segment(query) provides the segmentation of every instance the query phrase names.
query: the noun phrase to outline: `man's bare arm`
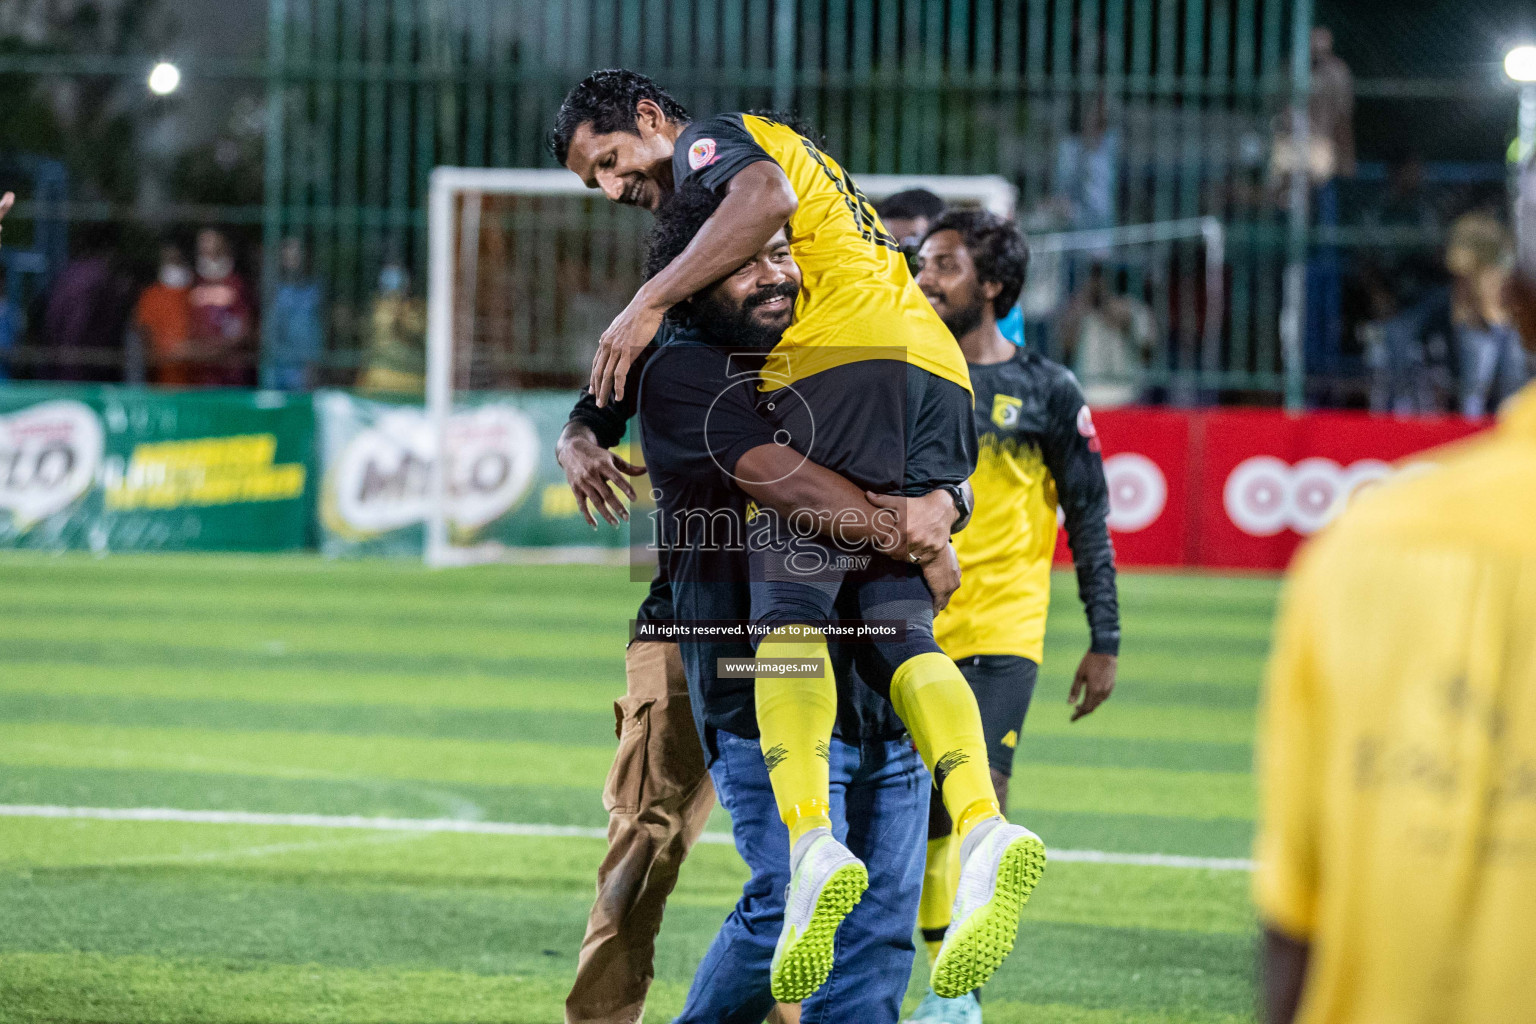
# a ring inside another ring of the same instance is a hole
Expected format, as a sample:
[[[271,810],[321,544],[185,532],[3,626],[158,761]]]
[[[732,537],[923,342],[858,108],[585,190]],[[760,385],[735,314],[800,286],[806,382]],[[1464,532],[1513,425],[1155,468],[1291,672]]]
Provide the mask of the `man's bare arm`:
[[[932,593],[936,612],[943,609],[961,582],[959,566],[947,532],[958,514],[949,492],[938,490],[917,498],[904,499],[898,509],[873,504],[861,489],[839,474],[810,461],[791,448],[769,443],[749,450],[736,463],[733,474],[739,486],[754,499],[786,518],[803,513],[811,515],[819,532],[850,548],[865,542],[879,552],[901,560],[922,550],[917,560]],[[942,503],[948,514],[935,507]],[[923,536],[913,535],[914,526]]]
[[[761,504],[776,511],[783,519],[802,512],[813,515],[820,531],[849,546],[867,543],[882,553],[905,560],[911,550],[920,562],[933,561],[949,543],[949,528],[958,514],[951,496],[947,491],[935,491],[918,498],[904,499],[902,503],[921,507],[932,515],[909,515],[905,509],[874,504],[862,489],[839,474],[808,460],[792,448],[769,443],[749,450],[737,462],[733,474],[739,486]]]
[[[782,167],[770,160],[759,160],[743,168],[727,182],[725,198],[681,254],[642,287],[652,304],[665,311],[735,270],[759,251],[778,230],[786,225],[798,208],[798,199]]]
[[[632,501],[636,500],[636,492],[626,478],[644,475],[645,467],[632,465],[601,445],[591,427],[573,419],[566,424],[557,442],[556,460],[566,474],[568,483],[578,502],[578,509],[589,524],[595,529],[597,525],[588,504],[614,527],[629,519],[628,509],[609,486],[616,487]]]
[[[783,170],[773,161],[759,160],[742,169],[728,182],[724,200],[681,254],[643,286],[603,334],[592,366],[590,389],[601,407],[612,398],[623,398],[630,364],[658,330],[666,311],[737,269],[754,254],[794,215],[799,203]]]

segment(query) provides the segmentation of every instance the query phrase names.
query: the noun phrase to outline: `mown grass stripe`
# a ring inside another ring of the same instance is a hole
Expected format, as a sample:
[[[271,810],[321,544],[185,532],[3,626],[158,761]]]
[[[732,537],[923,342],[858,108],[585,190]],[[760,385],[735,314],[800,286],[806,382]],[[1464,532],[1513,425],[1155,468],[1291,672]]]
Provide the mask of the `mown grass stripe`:
[[[289,1022],[324,1019],[542,1022],[559,1018],[588,910],[606,816],[598,793],[613,749],[611,701],[624,692],[623,629],[646,587],[622,568],[491,566],[441,574],[397,562],[334,563],[307,556],[0,556],[0,804],[529,823],[595,838],[52,818],[0,818],[0,971],[0,1020]],[[1041,685],[1018,751],[1011,814],[1063,850],[1117,855],[1115,863],[1059,859],[1029,909],[1016,955],[987,989],[989,1023],[1191,1024],[1251,1017],[1253,915],[1243,863],[1253,836],[1250,744],[1275,580],[1123,574],[1120,589],[1125,637],[1118,694],[1101,712],[1070,725],[1065,691],[1088,639],[1070,573],[1056,578]],[[710,839],[691,855],[659,936],[651,1016],[669,1020],[746,874],[735,849]],[[143,957],[130,968],[111,957],[45,967],[32,954],[60,949]],[[707,831],[723,838],[729,818],[718,808]],[[1222,871],[1182,867],[1207,860],[1233,864]]]
[[[593,644],[589,633],[572,633],[557,647],[554,636],[538,646],[544,649],[502,657],[467,655],[460,653],[350,648],[324,649],[306,648],[285,640],[250,641],[244,645],[207,645],[71,639],[45,640],[6,638],[7,658],[91,666],[174,669],[218,667],[221,671],[275,669],[324,673],[334,671],[365,672],[379,676],[437,674],[450,676],[464,674],[514,678],[533,675],[555,680],[584,680],[597,671],[614,674],[614,655],[602,653],[603,644]],[[622,651],[622,638],[616,637],[612,649]],[[575,652],[595,650],[600,653],[584,654]]]
[[[357,778],[294,778],[203,772],[25,766],[0,770],[0,803],[114,807],[168,806],[192,809],[394,817],[526,821],[597,828],[608,823],[598,792],[587,787],[542,785],[500,786]],[[1253,822],[1244,818],[1190,818],[1140,814],[1039,810],[1017,795],[1012,806],[1014,819],[1038,831],[1053,846],[1136,852],[1150,850],[1193,856],[1242,857],[1252,848]],[[710,827],[721,832],[730,828],[726,812],[717,806]]]
[[[521,740],[490,741],[391,735],[346,735],[275,731],[257,732],[48,723],[0,723],[0,765],[198,771],[293,778],[410,780],[433,785],[450,784],[531,786],[548,785],[602,787],[613,756],[607,748]],[[1028,763],[1016,766],[1011,786],[1011,804],[1021,808],[1099,813],[1161,815],[1172,809],[1187,818],[1230,818],[1251,816],[1254,799],[1252,776],[1246,772],[1189,771]]]
[[[504,836],[607,840],[607,829],[540,824],[438,819],[408,819],[351,815],[277,814],[238,811],[194,810],[171,808],[102,808],[47,805],[0,805],[0,817],[72,819],[224,825],[248,825],[434,833],[457,833]],[[1065,863],[1087,863],[1223,871],[1249,871],[1254,868],[1251,860],[1235,858],[1207,858],[1165,854],[1063,849],[1049,851],[1049,859]],[[698,841],[707,844],[734,846],[733,836],[722,832],[703,832]]]
[[[529,737],[575,745],[613,748],[615,741],[612,711],[524,708],[508,694],[505,707],[457,707],[415,703],[351,703],[269,699],[263,700],[143,696],[100,690],[91,694],[0,690],[0,721],[172,728],[224,729],[234,731],[284,731],[346,735],[385,735],[484,740],[515,740]],[[1089,736],[1032,735],[1028,729],[1016,752],[1019,763],[1238,772],[1248,772],[1253,758],[1249,743],[1223,744]]]

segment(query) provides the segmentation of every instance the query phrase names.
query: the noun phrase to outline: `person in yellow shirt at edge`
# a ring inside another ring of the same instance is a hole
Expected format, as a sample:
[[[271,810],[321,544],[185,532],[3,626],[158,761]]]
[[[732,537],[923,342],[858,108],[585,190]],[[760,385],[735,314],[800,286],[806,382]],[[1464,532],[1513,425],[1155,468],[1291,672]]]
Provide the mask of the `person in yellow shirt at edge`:
[[[1256,846],[1255,900],[1265,928],[1265,1004],[1269,1024],[1512,1022],[1536,1020],[1536,538],[1536,385],[1528,385],[1505,403],[1496,428],[1428,455],[1428,468],[1412,470],[1357,497],[1339,520],[1302,550],[1291,570],[1279,613],[1260,730],[1261,826]],[[1525,238],[1524,273],[1507,291],[1527,349],[1536,351],[1536,240]]]

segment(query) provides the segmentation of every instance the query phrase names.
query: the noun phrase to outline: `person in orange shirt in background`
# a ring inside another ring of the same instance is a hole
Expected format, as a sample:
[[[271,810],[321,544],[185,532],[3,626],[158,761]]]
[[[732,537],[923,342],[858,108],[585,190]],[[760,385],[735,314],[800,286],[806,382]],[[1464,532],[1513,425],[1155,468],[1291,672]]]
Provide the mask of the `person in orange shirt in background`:
[[[169,242],[162,245],[158,279],[141,294],[133,312],[133,325],[144,341],[148,357],[149,379],[157,385],[185,386],[191,383],[191,369],[187,359],[192,327],[192,311],[189,297],[193,278],[186,256],[178,245]]]

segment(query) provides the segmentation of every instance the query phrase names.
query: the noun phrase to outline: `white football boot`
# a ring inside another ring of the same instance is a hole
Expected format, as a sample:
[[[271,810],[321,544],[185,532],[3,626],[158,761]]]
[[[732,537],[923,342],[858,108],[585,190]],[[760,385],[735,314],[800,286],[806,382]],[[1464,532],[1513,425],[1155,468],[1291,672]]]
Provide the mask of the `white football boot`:
[[[943,998],[959,998],[983,986],[1013,949],[1022,909],[1039,881],[1046,865],[1046,850],[1040,838],[1027,829],[998,818],[975,826],[978,835],[968,836],[949,928],[931,972],[931,990]]]
[[[859,901],[869,884],[867,867],[825,829],[816,829],[800,839],[805,848],[794,867],[786,895],[783,927],[771,964],[771,992],[778,1002],[797,1003],[809,997],[825,982],[833,966],[835,930]]]

